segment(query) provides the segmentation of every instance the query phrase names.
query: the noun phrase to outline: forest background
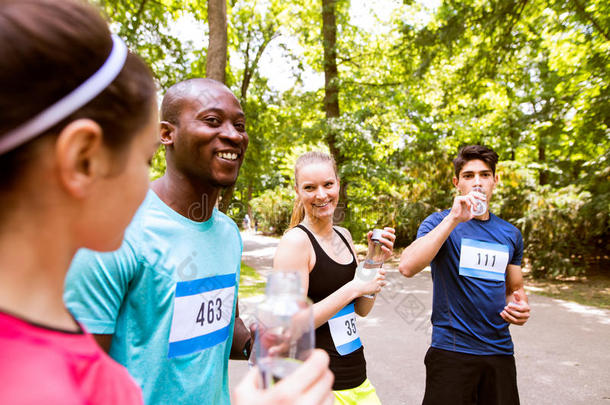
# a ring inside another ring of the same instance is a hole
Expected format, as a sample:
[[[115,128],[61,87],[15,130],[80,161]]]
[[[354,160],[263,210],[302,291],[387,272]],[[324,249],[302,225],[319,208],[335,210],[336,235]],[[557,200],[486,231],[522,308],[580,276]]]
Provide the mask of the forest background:
[[[487,145],[498,151],[500,182],[489,209],[518,227],[524,235],[526,268],[536,278],[551,278],[610,272],[610,0],[406,0],[400,1],[322,0],[97,0],[118,34],[152,66],[161,93],[177,81],[206,75],[225,82],[238,96],[246,115],[250,143],[237,185],[223,193],[219,206],[239,224],[247,213],[259,223],[259,230],[280,235],[287,227],[293,203],[293,168],[296,157],[308,150],[328,150],[337,161],[341,179],[341,200],[336,220],[351,231],[357,242],[373,227],[392,226],[397,230],[397,246],[407,246],[415,237],[420,222],[431,213],[449,207],[454,196],[452,160],[461,145],[475,143]],[[158,177],[165,171],[162,149],[156,155],[151,176]]]

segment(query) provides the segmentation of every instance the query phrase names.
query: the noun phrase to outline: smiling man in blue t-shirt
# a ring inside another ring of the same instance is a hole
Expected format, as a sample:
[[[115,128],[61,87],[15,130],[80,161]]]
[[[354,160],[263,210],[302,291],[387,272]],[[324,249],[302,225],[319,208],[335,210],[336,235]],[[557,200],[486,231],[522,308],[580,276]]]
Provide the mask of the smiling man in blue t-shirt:
[[[160,139],[166,150],[167,173],[153,182],[146,198],[126,232],[123,245],[116,252],[104,253],[82,250],[76,256],[67,277],[64,296],[66,304],[76,318],[83,323],[110,355],[126,367],[142,388],[145,404],[229,404],[228,367],[229,355],[248,354],[250,333],[237,316],[237,288],[239,279],[242,242],[235,222],[214,207],[221,189],[235,183],[249,142],[245,127],[245,116],[238,100],[224,84],[208,79],[191,79],[172,86],[165,95],[161,108]]]
[[[437,404],[519,404],[512,339],[509,330],[509,324],[523,325],[530,317],[530,309],[524,289],[521,268],[523,242],[520,230],[489,212],[487,207],[499,179],[495,171],[498,155],[487,147],[476,145],[462,147],[454,160],[455,176],[452,181],[459,193],[450,209],[432,214],[420,225],[417,238],[401,255],[399,270],[404,276],[411,277],[430,264],[433,282],[432,341],[425,358],[426,372],[426,390],[423,401],[424,405]],[[475,208],[482,203],[485,207],[483,214]]]

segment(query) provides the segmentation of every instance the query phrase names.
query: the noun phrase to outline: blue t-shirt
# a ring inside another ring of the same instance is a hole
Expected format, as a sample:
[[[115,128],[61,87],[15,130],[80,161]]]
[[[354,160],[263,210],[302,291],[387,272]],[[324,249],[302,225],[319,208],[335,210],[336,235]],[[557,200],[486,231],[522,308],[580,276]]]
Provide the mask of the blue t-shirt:
[[[76,255],[66,279],[64,299],[69,310],[93,334],[113,334],[110,355],[125,366],[142,388],[145,404],[229,404],[228,363],[231,346],[242,249],[242,244],[238,229],[233,221],[215,209],[210,219],[204,222],[196,222],[182,216],[162,202],[151,189],[127,230],[123,244],[118,251],[107,253],[98,253],[83,249]]]
[[[433,286],[433,305],[432,318],[433,330],[431,347],[452,351],[480,355],[513,354],[513,345],[509,330],[509,325],[500,315],[506,303],[506,287],[505,280],[506,268],[508,264],[520,265],[523,253],[523,241],[520,231],[514,226],[490,213],[490,218],[484,222],[476,219],[458,224],[444,243],[431,263]],[[431,214],[420,226],[417,237],[422,237],[436,227],[449,214],[449,210]]]

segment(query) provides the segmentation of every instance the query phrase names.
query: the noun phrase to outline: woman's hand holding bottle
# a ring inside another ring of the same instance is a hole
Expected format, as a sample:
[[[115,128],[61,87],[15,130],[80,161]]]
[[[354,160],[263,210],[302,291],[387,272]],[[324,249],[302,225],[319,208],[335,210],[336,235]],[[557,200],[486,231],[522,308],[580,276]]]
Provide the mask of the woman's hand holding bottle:
[[[384,227],[383,230],[377,229],[368,232],[367,236],[368,244],[368,252],[367,259],[371,258],[373,260],[381,262],[379,267],[393,255],[393,246],[396,238],[395,233],[395,229],[390,227]]]
[[[386,285],[385,276],[385,270],[382,268],[384,261],[391,257],[395,237],[393,228],[386,227],[382,230],[378,229],[371,231],[367,234],[369,245],[368,253],[366,259],[358,265],[354,279],[352,282],[357,290],[358,296],[367,296],[372,298],[376,293],[380,292],[382,287]]]
[[[371,295],[375,294],[381,291],[382,287],[386,285],[385,277],[386,271],[381,268],[364,268],[362,262],[356,270],[356,274],[350,284],[354,290],[357,297]]]

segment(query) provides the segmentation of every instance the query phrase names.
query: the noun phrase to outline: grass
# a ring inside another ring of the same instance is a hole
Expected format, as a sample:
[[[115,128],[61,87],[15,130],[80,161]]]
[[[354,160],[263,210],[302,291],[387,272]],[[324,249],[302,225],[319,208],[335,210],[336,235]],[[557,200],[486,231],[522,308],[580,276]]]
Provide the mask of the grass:
[[[580,304],[602,308],[606,309],[610,309],[610,276],[606,275],[595,275],[579,277],[573,277],[555,280],[545,280],[535,279],[525,273],[525,282],[526,290],[529,292],[554,298],[576,302]]]
[[[239,289],[238,293],[240,298],[245,298],[257,295],[263,294],[265,285],[265,279],[253,268],[247,265],[242,261],[241,266]]]

